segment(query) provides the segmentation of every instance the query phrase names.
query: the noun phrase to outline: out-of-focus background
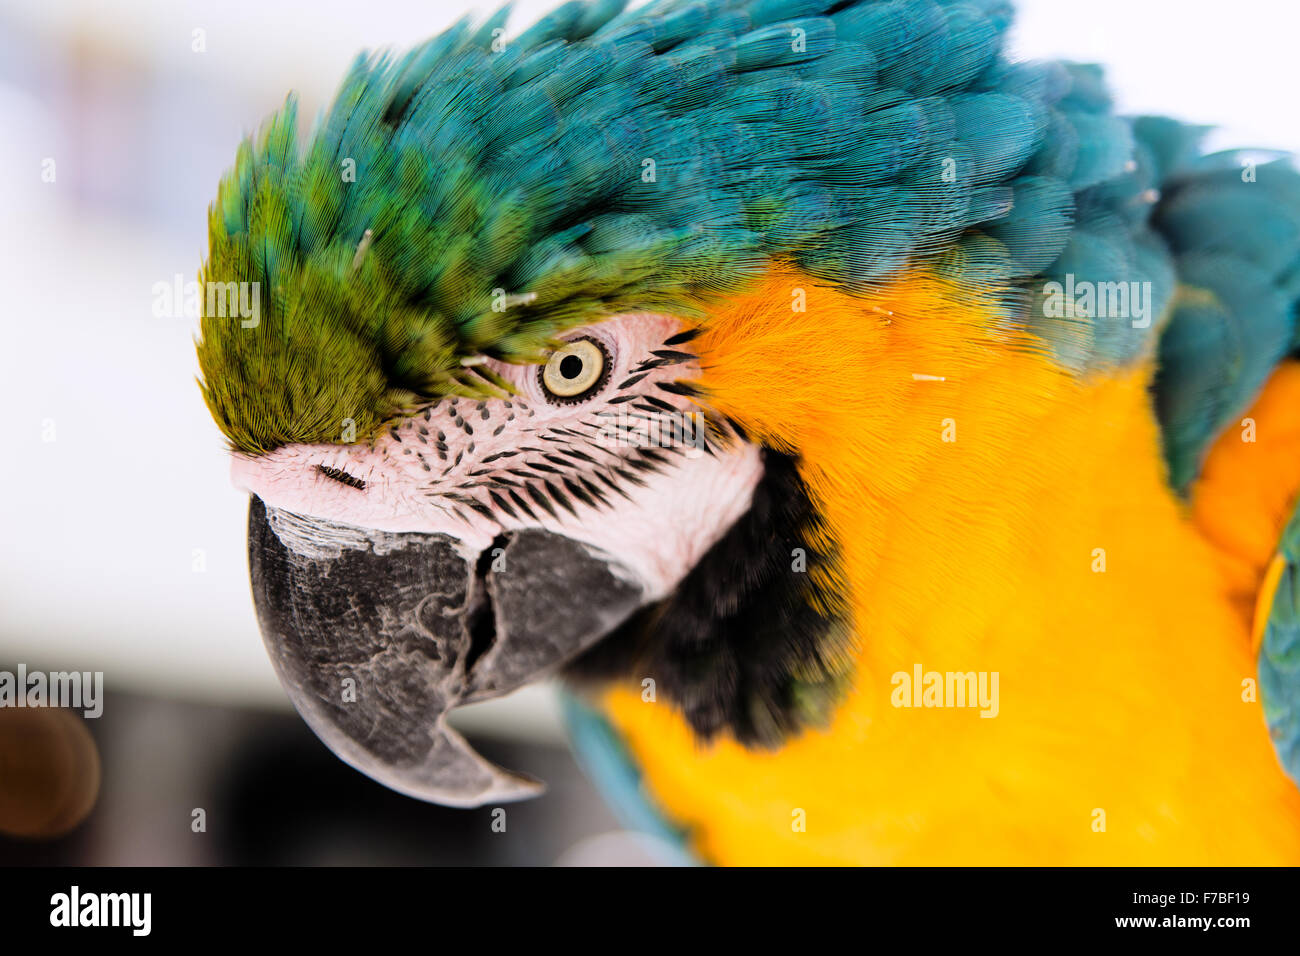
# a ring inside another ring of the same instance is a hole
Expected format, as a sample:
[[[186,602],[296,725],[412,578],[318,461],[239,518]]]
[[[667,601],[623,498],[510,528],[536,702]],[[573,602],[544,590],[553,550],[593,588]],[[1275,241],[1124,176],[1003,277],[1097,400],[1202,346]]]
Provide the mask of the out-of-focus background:
[[[229,486],[222,442],[195,388],[194,316],[159,293],[195,279],[205,248],[206,209],[240,139],[295,88],[307,118],[321,110],[359,49],[411,45],[468,12],[484,15],[496,6],[464,0],[282,0],[0,0],[0,281],[4,306],[0,321],[0,442],[8,456],[0,477],[0,669],[103,671],[109,692],[101,719],[29,733],[29,744],[98,754],[102,783],[90,817],[64,837],[0,835],[0,863],[526,863],[641,862],[655,859],[655,847],[622,831],[565,750],[552,689],[540,688],[457,712],[458,723],[486,756],[549,781],[547,797],[511,807],[506,834],[493,831],[491,812],[446,810],[399,797],[349,769],[325,750],[289,709],[262,650],[248,589],[244,535],[247,501]],[[1300,149],[1295,39],[1300,15],[1293,0],[1022,0],[1014,48],[1023,58],[1060,57],[1105,63],[1123,112],[1158,112],[1217,125],[1211,145]],[[510,24],[515,33],[557,3],[521,0]],[[0,805],[22,771],[13,755],[0,763]],[[206,831],[192,829],[195,809],[205,810]]]

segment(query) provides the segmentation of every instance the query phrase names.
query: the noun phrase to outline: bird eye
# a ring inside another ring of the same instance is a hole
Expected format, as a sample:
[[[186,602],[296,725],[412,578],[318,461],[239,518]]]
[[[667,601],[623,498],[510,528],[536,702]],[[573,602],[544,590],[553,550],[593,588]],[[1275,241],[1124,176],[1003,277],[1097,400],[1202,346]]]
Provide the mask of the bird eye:
[[[602,344],[589,337],[583,337],[568,342],[554,351],[539,371],[539,381],[547,398],[556,403],[571,403],[583,400],[600,389],[609,377],[611,364],[608,352]]]

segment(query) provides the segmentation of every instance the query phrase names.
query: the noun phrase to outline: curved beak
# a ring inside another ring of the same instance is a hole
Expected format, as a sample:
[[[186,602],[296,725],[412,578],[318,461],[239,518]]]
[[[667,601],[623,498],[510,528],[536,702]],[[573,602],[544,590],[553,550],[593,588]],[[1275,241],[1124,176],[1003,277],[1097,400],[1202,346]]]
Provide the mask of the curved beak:
[[[521,799],[542,793],[541,782],[496,766],[477,754],[444,720],[448,712],[460,704],[497,697],[551,673],[615,628],[643,602],[641,588],[590,548],[554,533],[529,529],[503,535],[476,561],[466,561],[448,535],[374,532],[271,509],[255,496],[250,499],[248,542],[252,588],[264,641],[278,676],[294,706],[321,740],[344,761],[390,788],[420,799],[461,808]]]

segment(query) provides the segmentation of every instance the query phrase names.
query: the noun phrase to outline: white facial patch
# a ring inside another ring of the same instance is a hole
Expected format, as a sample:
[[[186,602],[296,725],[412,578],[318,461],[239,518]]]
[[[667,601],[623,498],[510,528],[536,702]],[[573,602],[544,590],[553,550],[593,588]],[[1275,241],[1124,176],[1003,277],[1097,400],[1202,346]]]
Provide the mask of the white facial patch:
[[[635,574],[649,601],[664,597],[748,508],[762,469],[759,449],[708,422],[701,406],[674,383],[697,379],[700,370],[688,346],[668,343],[682,329],[677,319],[655,314],[629,314],[564,334],[566,342],[587,340],[595,346],[578,346],[571,364],[555,361],[548,367],[483,362],[517,390],[511,398],[481,400],[447,398],[430,405],[367,444],[289,445],[264,456],[233,455],[232,477],[236,486],[261,498],[269,508],[357,528],[359,533],[441,532],[460,541],[467,560],[479,555],[503,532],[535,527],[561,534],[610,555]],[[566,393],[564,376],[597,383],[578,398]],[[598,376],[580,365],[603,359]]]

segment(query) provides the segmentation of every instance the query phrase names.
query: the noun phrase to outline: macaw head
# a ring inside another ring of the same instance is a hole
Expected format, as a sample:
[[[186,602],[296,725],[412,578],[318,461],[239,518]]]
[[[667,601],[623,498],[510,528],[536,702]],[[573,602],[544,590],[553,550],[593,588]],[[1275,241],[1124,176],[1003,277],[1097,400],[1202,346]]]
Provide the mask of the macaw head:
[[[726,732],[753,746],[775,743],[825,712],[840,682],[852,599],[840,556],[849,527],[877,534],[863,513],[862,470],[896,456],[899,415],[931,371],[917,355],[952,341],[944,370],[978,363],[1007,328],[1008,289],[1054,260],[1066,246],[1076,154],[1044,148],[1044,132],[1062,116],[1104,108],[1051,70],[1017,72],[997,58],[1008,17],[1003,3],[664,3],[619,15],[620,3],[571,4],[504,44],[497,18],[476,31],[463,23],[400,59],[361,57],[312,136],[300,142],[292,98],[240,152],[210,211],[200,361],[204,398],[231,447],[235,483],[250,493],[249,554],[258,617],[276,670],[299,712],[340,757],[396,790],[456,806],[534,794],[537,783],[486,763],[444,722],[447,711],[561,671],[578,678],[651,680],[703,739]],[[1078,353],[1078,330],[1052,344]]]
[[[492,375],[493,393],[429,395],[357,440],[291,442],[263,452],[234,451],[233,480],[252,494],[248,534],[253,591],[266,644],[289,696],[320,737],[351,764],[401,792],[454,805],[508,800],[537,792],[536,782],[487,764],[443,721],[448,709],[498,696],[564,668],[570,677],[651,679],[665,697],[688,708],[703,735],[730,729],[756,742],[776,740],[807,714],[808,698],[829,689],[837,613],[817,596],[830,568],[803,483],[788,457],[762,448],[697,394],[702,358],[691,348],[695,332],[669,313],[625,313],[559,333],[542,363],[530,364],[488,357],[466,368]]]

